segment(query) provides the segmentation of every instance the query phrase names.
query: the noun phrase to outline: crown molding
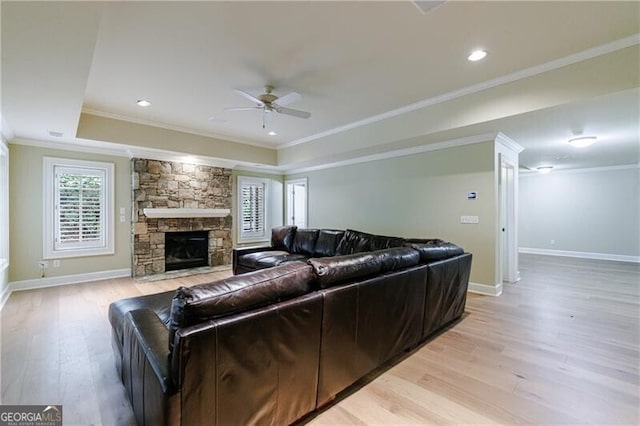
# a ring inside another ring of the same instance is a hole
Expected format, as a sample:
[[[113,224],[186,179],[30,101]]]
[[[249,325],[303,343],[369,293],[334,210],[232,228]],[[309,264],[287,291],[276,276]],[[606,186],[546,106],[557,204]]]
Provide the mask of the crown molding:
[[[257,164],[240,161],[228,160],[214,157],[196,156],[187,153],[113,143],[79,139],[72,141],[47,141],[25,138],[14,138],[10,143],[16,145],[21,145],[49,149],[79,152],[128,158],[141,158],[160,161],[170,161],[224,168],[276,175],[283,175],[282,168],[275,166]]]
[[[285,174],[296,174],[347,166],[356,164],[407,156],[432,151],[486,142],[493,141],[498,137],[498,133],[486,133],[477,135],[431,143],[414,147],[389,151],[381,153],[368,155],[311,166],[296,168],[284,169]]]
[[[498,132],[496,136],[496,142],[500,143],[509,149],[513,151],[518,154],[525,150],[525,148],[503,133],[502,132]]]
[[[229,142],[236,143],[270,149],[275,149],[274,145],[265,144],[253,141],[242,140],[226,135],[203,132],[166,123],[150,120],[141,119],[102,111],[88,108],[82,108],[82,113],[101,117],[111,119],[128,122],[147,126],[160,128],[209,138],[213,138]]]
[[[74,142],[70,141],[62,141],[42,140],[27,138],[17,137],[8,142],[12,145],[19,145],[50,149],[88,153],[121,157],[129,157],[126,148],[116,144],[78,139]]]
[[[607,166],[584,168],[566,169],[552,170],[552,172],[546,175],[541,174],[534,169],[525,171],[520,171],[519,176],[520,178],[539,177],[548,177],[552,175],[563,174],[570,174],[591,173],[626,170],[640,169],[640,163],[634,163],[632,164]]]
[[[485,90],[555,70],[575,63],[591,59],[629,47],[640,44],[640,33],[561,58],[503,76],[430,98],[396,109],[315,134],[276,146],[278,150],[309,142],[349,130],[371,124],[441,103],[477,93]]]

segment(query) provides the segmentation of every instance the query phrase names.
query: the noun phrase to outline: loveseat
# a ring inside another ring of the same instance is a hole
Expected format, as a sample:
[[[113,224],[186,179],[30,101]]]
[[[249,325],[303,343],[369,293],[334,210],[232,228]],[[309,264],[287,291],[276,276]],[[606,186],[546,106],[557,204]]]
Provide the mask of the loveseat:
[[[461,317],[465,304],[472,256],[455,245],[438,240],[422,240],[379,236],[351,230],[299,230],[292,226],[273,229],[271,247],[234,249],[233,263],[234,277],[173,291],[121,300],[110,305],[109,310],[116,364],[139,425],[201,425],[290,424],[330,402],[341,392],[370,372],[415,346]]]

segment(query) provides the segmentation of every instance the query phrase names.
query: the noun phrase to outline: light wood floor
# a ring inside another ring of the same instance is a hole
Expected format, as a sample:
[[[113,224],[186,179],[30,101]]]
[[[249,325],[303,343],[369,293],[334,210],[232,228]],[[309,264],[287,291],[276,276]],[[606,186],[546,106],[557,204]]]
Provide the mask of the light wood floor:
[[[469,295],[465,317],[460,323],[431,341],[357,391],[308,421],[311,425],[419,424],[639,424],[640,265],[625,263],[529,255],[522,255],[520,269],[523,278],[518,284],[506,285],[501,298]],[[134,423],[132,412],[116,374],[110,341],[110,328],[107,318],[108,303],[121,298],[172,289],[182,285],[193,285],[230,274],[220,273],[149,283],[136,283],[128,278],[14,293],[1,312],[1,395],[3,404],[63,404],[65,425],[125,425]]]

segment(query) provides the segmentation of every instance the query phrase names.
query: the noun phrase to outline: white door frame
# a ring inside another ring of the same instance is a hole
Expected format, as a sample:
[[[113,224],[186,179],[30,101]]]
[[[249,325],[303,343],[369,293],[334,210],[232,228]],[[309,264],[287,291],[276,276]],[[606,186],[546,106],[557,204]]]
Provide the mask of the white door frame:
[[[294,185],[300,186],[301,185],[305,187],[306,194],[305,213],[305,220],[303,228],[308,228],[308,199],[309,201],[308,192],[308,178],[300,178],[298,179],[285,180],[285,186],[284,184],[285,192],[285,207],[284,211],[285,215],[285,225],[289,225],[294,224],[295,218],[291,216],[291,209],[294,207],[290,204],[293,196],[292,189]]]
[[[496,201],[497,212],[496,231],[496,257],[495,274],[497,281],[496,285],[501,287],[503,282],[514,283],[520,280],[520,273],[518,269],[518,182],[519,153],[524,149],[512,140],[500,133],[496,138],[496,164],[495,172],[497,176]]]
[[[517,239],[517,223],[515,197],[515,177],[517,173],[515,165],[505,161],[501,161],[501,189],[500,194],[501,198],[500,205],[500,230],[502,233],[501,243],[502,263],[502,281],[512,283],[519,281]]]

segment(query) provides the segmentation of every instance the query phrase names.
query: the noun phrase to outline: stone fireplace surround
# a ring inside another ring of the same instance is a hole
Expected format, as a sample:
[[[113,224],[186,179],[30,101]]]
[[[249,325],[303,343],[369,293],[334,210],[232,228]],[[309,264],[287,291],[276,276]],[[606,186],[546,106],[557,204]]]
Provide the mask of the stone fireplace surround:
[[[144,209],[168,208],[173,209],[231,209],[232,201],[232,178],[230,169],[185,163],[161,161],[133,158],[131,163],[133,200],[132,213],[132,273],[135,278],[165,272],[164,247],[165,233],[179,231],[209,231],[209,266],[227,265],[231,263],[232,237],[232,215],[221,217],[149,218],[144,213]]]

